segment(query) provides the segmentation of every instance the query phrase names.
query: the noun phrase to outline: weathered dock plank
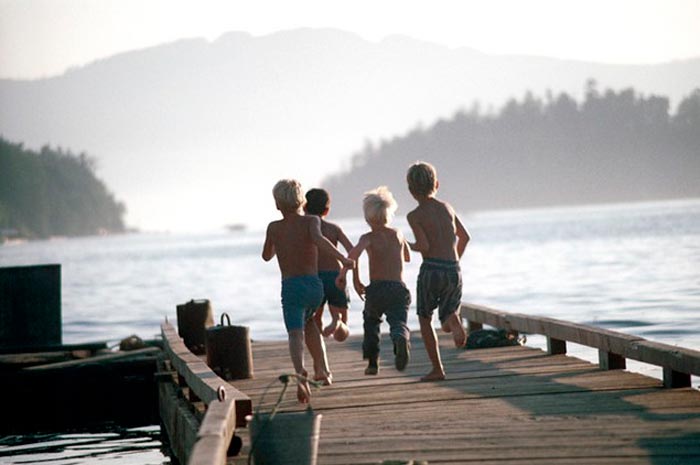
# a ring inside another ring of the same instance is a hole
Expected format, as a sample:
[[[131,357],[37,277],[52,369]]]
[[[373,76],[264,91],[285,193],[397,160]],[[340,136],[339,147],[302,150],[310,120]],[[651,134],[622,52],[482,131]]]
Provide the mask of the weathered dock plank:
[[[455,349],[449,336],[440,335],[440,343],[448,380],[422,384],[418,379],[430,369],[419,333],[412,335],[411,361],[405,372],[395,371],[389,338],[383,335],[380,374],[374,377],[364,375],[360,336],[355,335],[343,343],[326,342],[335,384],[314,391],[313,404],[315,410],[323,414],[318,464],[378,464],[388,460],[424,460],[431,464],[454,464],[459,463],[502,464],[700,464],[700,392],[693,388],[665,389],[662,381],[622,370],[602,370],[596,365],[565,355],[550,355],[538,349],[523,347],[471,350]],[[253,343],[253,351],[256,367],[256,379],[235,381],[235,386],[257,405],[266,386],[279,375],[292,370],[286,341]],[[250,445],[248,435],[241,431],[244,443],[241,457],[229,458],[228,463],[245,463]],[[299,409],[290,395],[282,410]],[[270,407],[276,396],[268,394],[262,409]]]

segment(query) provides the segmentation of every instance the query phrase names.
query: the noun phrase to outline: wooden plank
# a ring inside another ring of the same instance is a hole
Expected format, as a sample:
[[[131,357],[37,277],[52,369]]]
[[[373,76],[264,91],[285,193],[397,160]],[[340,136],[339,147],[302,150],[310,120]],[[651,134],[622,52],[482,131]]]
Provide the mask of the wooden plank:
[[[323,414],[318,462],[325,464],[378,464],[385,460],[424,460],[433,465],[437,463],[599,464],[700,463],[700,393],[694,389],[662,390],[662,381],[622,370],[602,371],[592,364],[566,355],[549,356],[539,349],[516,347],[476,350],[453,349],[450,336],[441,334],[439,341],[448,379],[442,382],[422,383],[417,380],[431,367],[421,341],[414,333],[412,339],[411,362],[404,372],[395,371],[389,338],[383,335],[380,356],[382,367],[379,376],[364,376],[360,336],[353,336],[343,343],[327,342],[328,354],[334,373],[334,384],[313,392],[312,403],[315,410]],[[237,382],[237,387],[259,403],[265,387],[279,375],[290,370],[286,341],[253,344],[256,367],[256,379]],[[243,455],[227,463],[245,463],[249,439],[244,433]],[[293,398],[282,405],[284,411],[299,409]],[[268,399],[262,407],[269,408],[275,399]]]
[[[236,409],[236,424],[243,427],[246,423],[245,417],[252,413],[252,404],[250,398],[224,380],[217,376],[206,364],[203,360],[191,353],[177,333],[173,326],[166,322],[162,326],[162,333],[165,341],[164,348],[173,366],[181,376],[185,379],[188,386],[198,398],[208,405],[219,399],[218,391],[223,389],[227,400],[234,400]]]
[[[174,382],[165,380],[158,383],[159,397],[159,407],[161,423],[169,439],[169,446],[171,451],[179,463],[186,463],[190,455],[197,438],[197,433],[200,423],[192,412],[190,407],[178,392]]]
[[[25,371],[38,371],[52,369],[58,369],[81,366],[85,365],[102,363],[147,355],[154,355],[162,351],[156,347],[146,347],[146,348],[130,351],[122,351],[99,355],[83,359],[65,361],[33,366],[24,368]]]

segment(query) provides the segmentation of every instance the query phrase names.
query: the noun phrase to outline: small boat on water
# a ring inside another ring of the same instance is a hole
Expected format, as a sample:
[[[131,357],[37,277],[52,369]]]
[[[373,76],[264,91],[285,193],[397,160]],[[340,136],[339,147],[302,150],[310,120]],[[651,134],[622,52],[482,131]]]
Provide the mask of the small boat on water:
[[[226,229],[230,232],[238,232],[245,231],[247,228],[245,224],[241,223],[233,223],[225,226]]]

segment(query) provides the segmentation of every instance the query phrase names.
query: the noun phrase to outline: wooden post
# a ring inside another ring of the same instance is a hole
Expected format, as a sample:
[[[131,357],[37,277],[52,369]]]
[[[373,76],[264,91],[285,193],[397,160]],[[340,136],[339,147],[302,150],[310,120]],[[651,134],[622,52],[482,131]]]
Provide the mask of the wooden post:
[[[605,370],[609,370],[626,369],[626,360],[623,356],[602,350],[598,350],[599,358],[599,365],[600,369]]]
[[[558,339],[553,338],[548,336],[547,339],[547,351],[549,355],[567,354],[566,341]]]
[[[679,372],[672,369],[668,367],[663,367],[663,381],[664,387],[669,388],[682,388],[691,386],[691,378],[690,374]]]

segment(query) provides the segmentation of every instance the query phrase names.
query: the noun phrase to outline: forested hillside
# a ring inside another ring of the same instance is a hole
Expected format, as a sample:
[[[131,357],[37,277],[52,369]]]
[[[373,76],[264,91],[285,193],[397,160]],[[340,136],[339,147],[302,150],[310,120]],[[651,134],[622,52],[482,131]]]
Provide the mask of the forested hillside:
[[[458,210],[491,209],[700,197],[700,88],[685,97],[673,112],[667,97],[639,94],[634,89],[598,91],[595,81],[589,81],[581,102],[566,93],[537,97],[528,92],[521,100],[512,99],[497,111],[484,113],[476,104],[469,110],[457,112],[451,119],[439,121],[427,128],[417,128],[402,136],[376,144],[368,142],[363,150],[353,156],[349,169],[327,178],[323,184],[331,192],[335,216],[361,216],[362,193],[379,185],[387,185],[397,197],[400,214],[408,213],[415,203],[406,189],[405,174],[408,165],[417,160],[429,161],[436,166],[441,183],[439,195],[452,202]]]
[[[58,149],[43,147],[39,153],[24,149],[22,144],[16,144],[0,138],[0,232],[27,237],[45,237],[57,235],[74,236],[110,232],[124,232],[124,220],[125,206],[114,198],[102,181],[95,176],[92,160],[84,154],[77,155]]]

